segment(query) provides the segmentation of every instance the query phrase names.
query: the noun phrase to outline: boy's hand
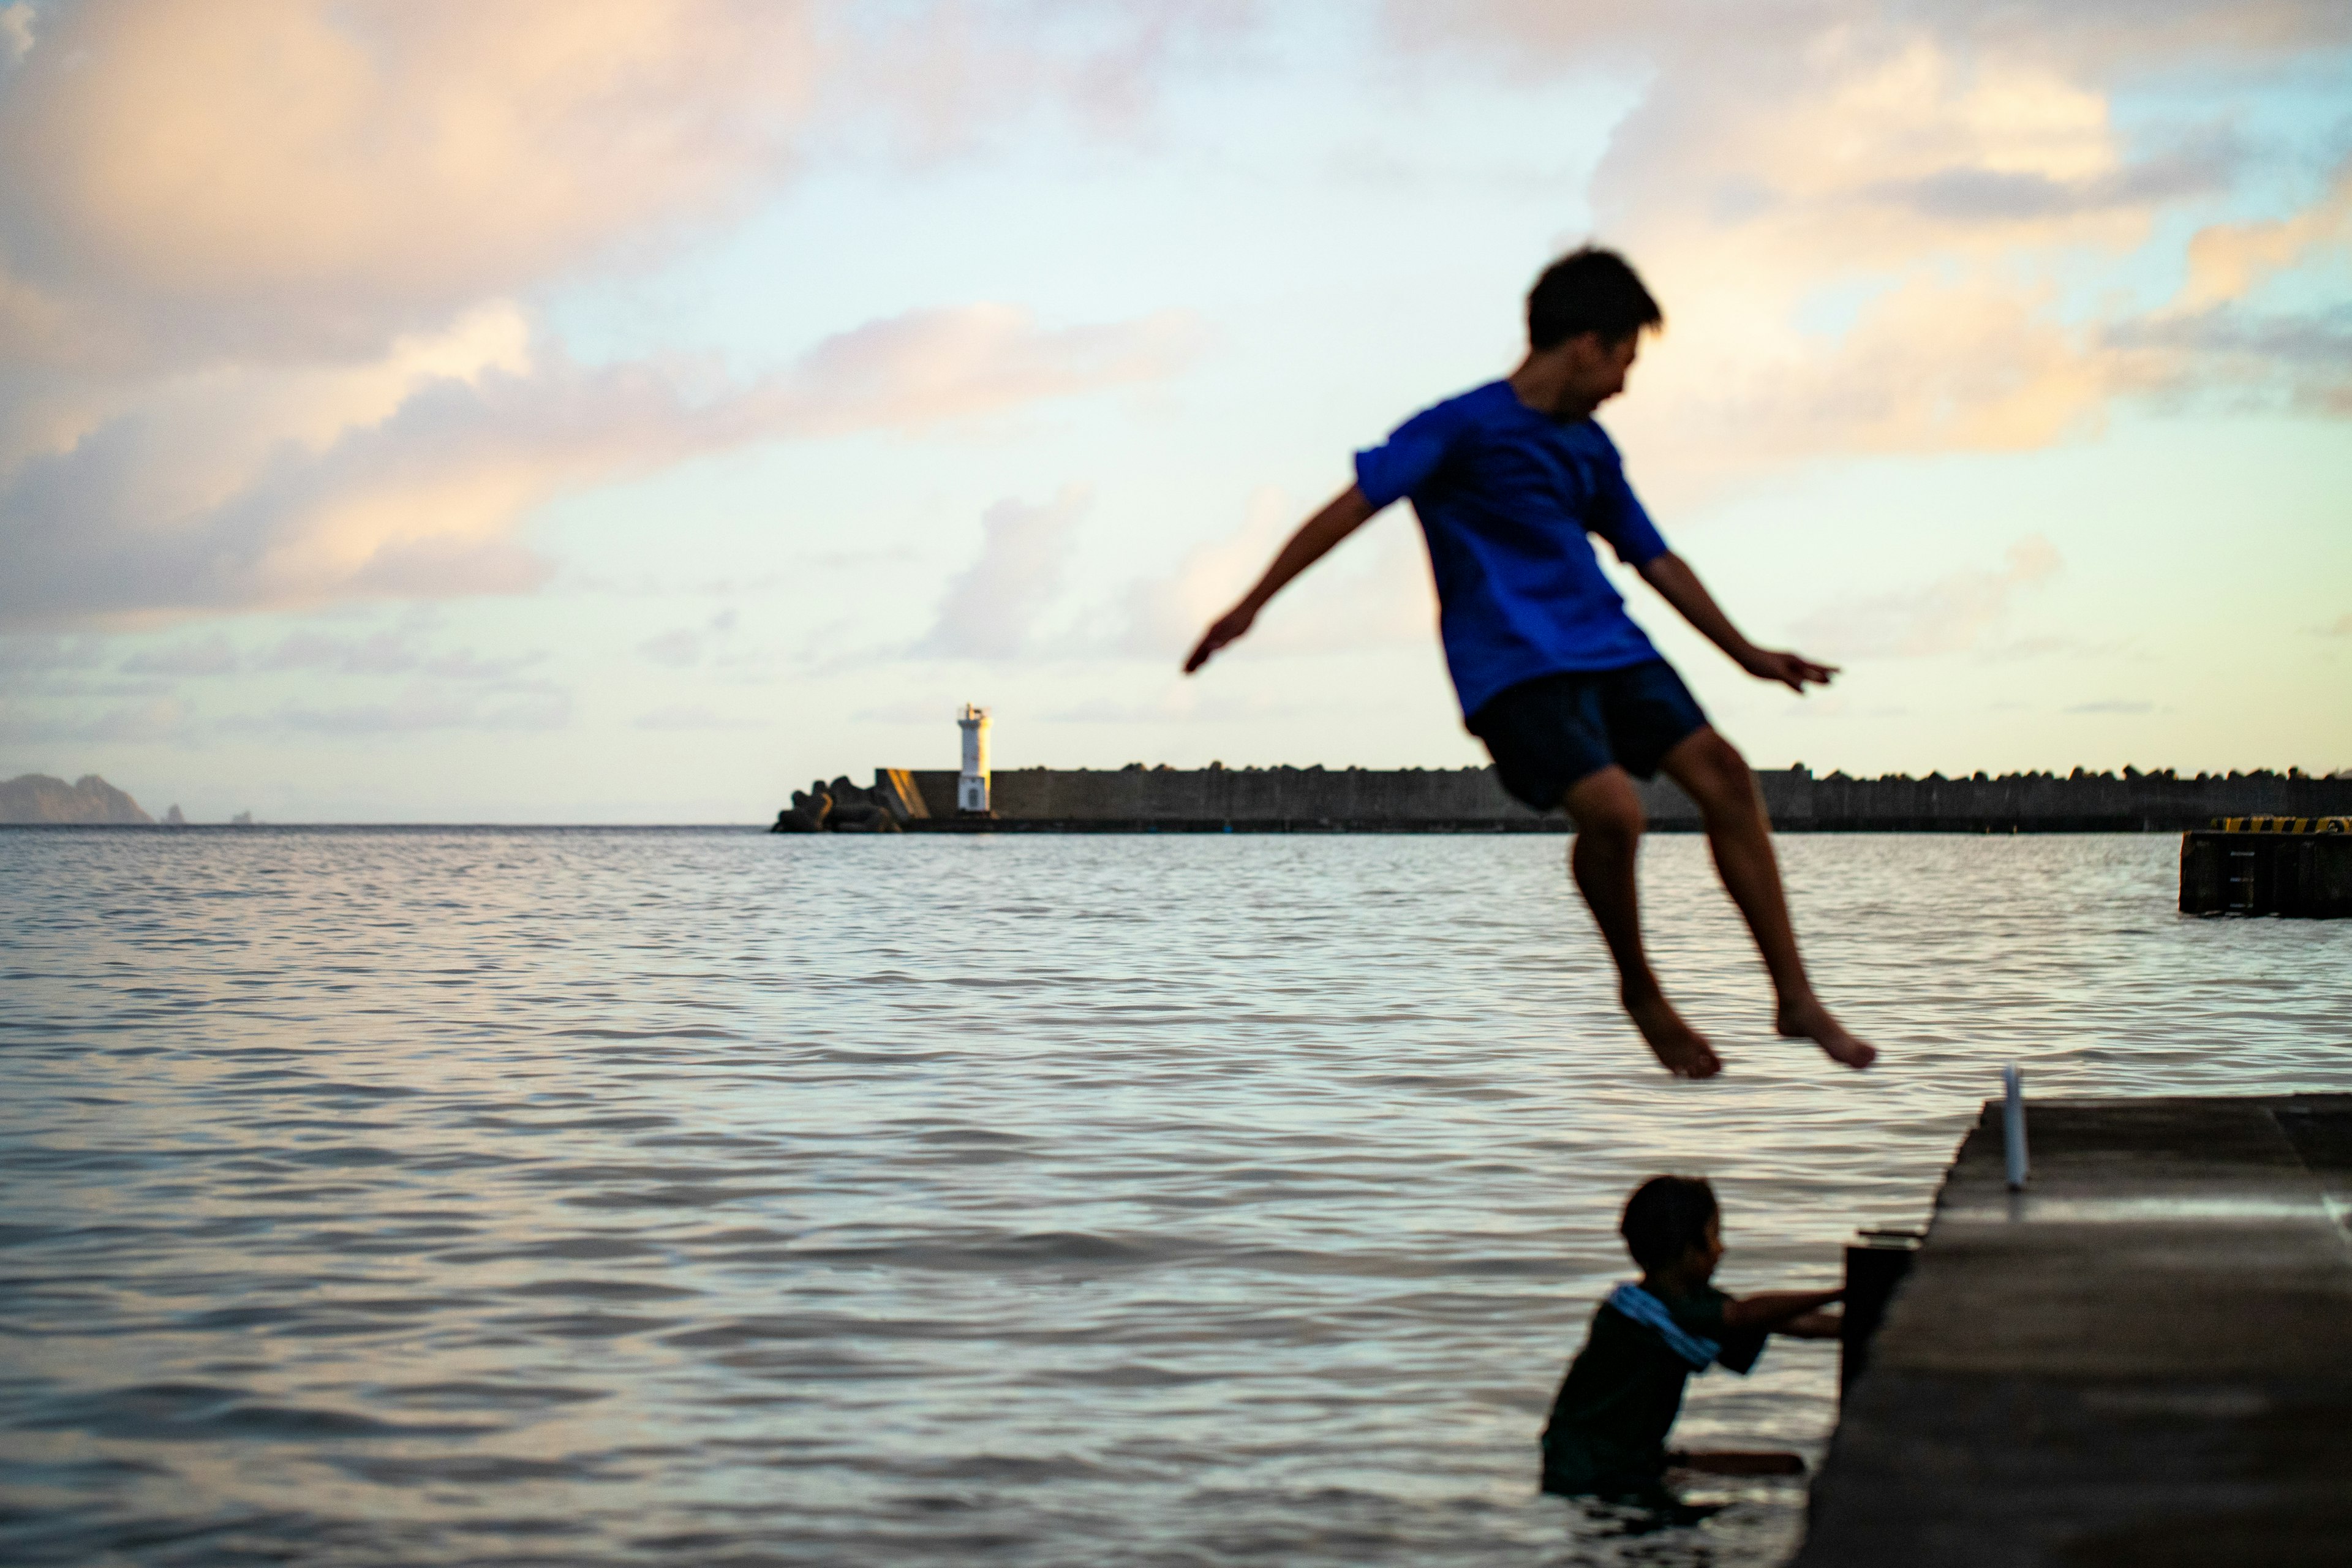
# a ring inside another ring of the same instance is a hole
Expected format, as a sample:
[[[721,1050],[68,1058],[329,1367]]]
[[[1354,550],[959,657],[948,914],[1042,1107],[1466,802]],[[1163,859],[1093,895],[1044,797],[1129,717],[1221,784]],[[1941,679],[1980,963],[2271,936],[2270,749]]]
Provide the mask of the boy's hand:
[[[1816,663],[1790,651],[1750,647],[1739,661],[1746,671],[1759,679],[1780,682],[1801,695],[1807,682],[1828,685],[1839,668]]]
[[[1801,695],[1806,683],[1828,684],[1838,669],[1819,664],[1790,651],[1760,648],[1746,640],[1685,562],[1669,551],[1640,564],[1635,570],[1692,625],[1752,676],[1782,683]]]
[[[1189,675],[1202,666],[1217,652],[1246,633],[1253,624],[1258,608],[1255,605],[1244,600],[1211,625],[1184,664],[1183,672]]]

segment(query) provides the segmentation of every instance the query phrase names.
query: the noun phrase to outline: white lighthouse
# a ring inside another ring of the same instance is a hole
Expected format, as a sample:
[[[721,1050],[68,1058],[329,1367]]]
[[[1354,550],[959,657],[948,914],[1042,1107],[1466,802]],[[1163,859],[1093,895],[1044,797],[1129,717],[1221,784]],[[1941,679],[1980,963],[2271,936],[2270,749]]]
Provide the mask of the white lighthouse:
[[[961,732],[961,765],[958,789],[958,810],[963,813],[987,813],[990,809],[989,712],[984,709],[967,703],[957,720]]]

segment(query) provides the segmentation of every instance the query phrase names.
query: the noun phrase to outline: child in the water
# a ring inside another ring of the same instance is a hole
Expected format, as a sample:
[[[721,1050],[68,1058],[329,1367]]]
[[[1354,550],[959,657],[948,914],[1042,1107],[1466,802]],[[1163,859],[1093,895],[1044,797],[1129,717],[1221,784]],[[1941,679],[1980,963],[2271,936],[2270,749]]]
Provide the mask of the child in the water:
[[[1819,1310],[1841,1298],[1843,1290],[1779,1291],[1733,1299],[1708,1283],[1724,1253],[1717,1199],[1704,1178],[1660,1175],[1643,1183],[1626,1203],[1619,1230],[1643,1273],[1638,1282],[1618,1285],[1594,1313],[1587,1342],[1570,1363],[1542,1436],[1544,1491],[1632,1499],[1658,1497],[1668,1467],[1755,1473],[1763,1456],[1673,1455],[1664,1446],[1689,1376],[1717,1363],[1743,1375],[1752,1367],[1770,1332],[1803,1338],[1834,1338],[1840,1333],[1840,1317]]]

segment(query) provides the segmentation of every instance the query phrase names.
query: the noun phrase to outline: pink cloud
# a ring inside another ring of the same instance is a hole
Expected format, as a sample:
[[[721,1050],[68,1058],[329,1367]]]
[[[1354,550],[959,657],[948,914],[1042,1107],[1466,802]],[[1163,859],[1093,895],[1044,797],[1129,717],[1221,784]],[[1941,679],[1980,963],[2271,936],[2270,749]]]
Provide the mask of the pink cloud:
[[[2352,165],[2346,166],[2321,199],[2284,219],[2210,226],[2200,230],[2190,241],[2188,253],[2189,277],[2173,308],[2177,312],[2195,311],[2242,298],[2272,275],[2291,268],[2325,251],[2342,251],[2352,236]]]
[[[2178,0],[2021,10],[1933,0],[1920,5],[1808,0],[1727,8],[1690,0],[1632,8],[1585,0],[1472,0],[1391,5],[1395,30],[1427,58],[1481,58],[1511,73],[1644,72],[1645,96],[1618,129],[1591,187],[1596,232],[1645,268],[1671,323],[1635,373],[1636,395],[1607,417],[1667,501],[1709,490],[1729,475],[1832,455],[2033,447],[2095,430],[2117,399],[2182,388],[2292,397],[2324,408],[2352,405],[2352,378],[2327,384],[2265,334],[2234,321],[2202,333],[2147,331],[2147,309],[2109,298],[2085,308],[2061,288],[2084,264],[2190,264],[2189,303],[2242,297],[2268,271],[2346,244],[2341,184],[2309,211],[2281,221],[2210,229],[2187,247],[2161,219],[2229,195],[2244,171],[2237,148],[2204,124],[2124,134],[2113,114],[2114,84],[2125,72],[2185,65],[2259,64],[2352,38],[2352,11],[2317,0]],[[1834,326],[1822,326],[1810,307],[1838,295],[1869,301]]]
[[[549,499],[749,441],[937,426],[1163,374],[1190,350],[1182,318],[1047,328],[1009,304],[915,310],[839,333],[780,375],[713,390],[670,363],[582,367],[533,321],[532,295],[562,280],[656,261],[766,198],[794,174],[808,141],[907,118],[1025,112],[1044,101],[1080,102],[1104,71],[1141,73],[1194,26],[1175,5],[1080,27],[937,4],[877,13],[821,0],[503,0],[492,5],[410,5],[404,0],[157,1],[7,11],[0,118],[0,331],[13,374],[0,382],[0,625],[110,623],[358,598],[527,591],[549,571],[515,536],[519,521]],[[932,65],[929,91],[898,72],[919,37]]]
[[[551,498],[751,440],[832,436],[862,428],[913,430],[1169,374],[1190,350],[1186,323],[1174,317],[1070,329],[1045,329],[1013,307],[984,305],[912,312],[835,336],[777,377],[698,399],[663,368],[639,363],[592,370],[552,357],[526,373],[427,380],[379,422],[351,428],[314,449],[279,447],[216,499],[159,516],[142,501],[167,490],[151,470],[172,463],[174,447],[152,423],[130,416],[103,426],[67,453],[28,460],[0,489],[0,542],[14,568],[0,583],[0,625],[134,623],[158,616],[313,605],[335,600],[518,592],[544,581],[550,568],[513,538],[520,521]]]
[[[43,13],[0,110],[0,234],[14,277],[65,311],[128,313],[150,353],[366,353],[383,339],[588,261],[677,219],[724,216],[786,167],[810,102],[817,58],[810,6],[787,0],[503,0],[493,5],[322,3],[221,5],[204,0],[155,0],[148,5],[76,6]]]

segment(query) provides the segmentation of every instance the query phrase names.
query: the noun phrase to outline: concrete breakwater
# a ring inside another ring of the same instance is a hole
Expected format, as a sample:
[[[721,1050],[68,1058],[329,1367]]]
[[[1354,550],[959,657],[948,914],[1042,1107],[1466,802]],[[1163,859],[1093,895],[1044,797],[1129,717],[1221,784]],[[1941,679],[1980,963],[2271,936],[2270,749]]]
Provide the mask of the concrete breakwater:
[[[814,780],[808,790],[793,793],[790,805],[779,811],[770,833],[814,833],[818,832],[896,833],[911,819],[929,816],[925,803],[911,791],[903,770],[878,770],[872,788],[858,786],[844,775],[829,784]]]
[[[1990,1101],[1947,1174],[1924,1245],[1893,1299],[1811,1489],[1809,1535],[1793,1568],[2084,1568],[2109,1563],[2169,1568],[2315,1568],[2345,1563],[2352,1535],[2352,1263],[2344,1226],[2352,1208],[2352,1095],[2028,1101],[2032,1172],[2021,1193],[2007,1186],[2000,1101]]]
[[[877,769],[871,787],[837,780],[828,789],[836,801],[885,811],[908,831],[1387,831],[1565,832],[1570,826],[1559,812],[1536,813],[1506,795],[1490,768],[1379,770],[1308,767],[1179,769],[1135,765],[1121,770],[1034,769],[994,772],[989,816],[959,815],[955,770]],[[2181,777],[2171,772],[2095,773],[1853,778],[1797,767],[1756,773],[1773,822],[1780,830],[2021,832],[2180,831],[2224,816],[2327,816],[2352,813],[2352,777],[2315,778],[2294,772]],[[1652,826],[1668,831],[1699,827],[1696,806],[1663,777],[1643,788]],[[862,831],[873,818],[855,812]]]

